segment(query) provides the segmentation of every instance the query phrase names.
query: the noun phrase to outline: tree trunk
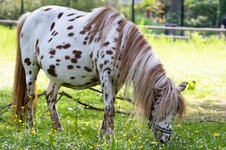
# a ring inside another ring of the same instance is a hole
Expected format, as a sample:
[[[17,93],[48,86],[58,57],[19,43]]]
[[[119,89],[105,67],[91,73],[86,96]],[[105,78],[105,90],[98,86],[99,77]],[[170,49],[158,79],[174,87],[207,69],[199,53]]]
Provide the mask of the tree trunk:
[[[226,0],[219,0],[220,8],[219,20],[218,23],[219,21],[219,26],[220,26],[224,17],[226,17]]]

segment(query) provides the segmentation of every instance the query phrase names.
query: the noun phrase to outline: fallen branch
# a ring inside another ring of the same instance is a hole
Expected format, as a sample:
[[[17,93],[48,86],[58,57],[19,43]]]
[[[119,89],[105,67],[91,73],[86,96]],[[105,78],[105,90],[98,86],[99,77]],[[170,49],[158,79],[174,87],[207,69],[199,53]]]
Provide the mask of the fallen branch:
[[[1,113],[0,112],[0,116],[4,114],[4,113],[8,111],[9,108],[10,110],[10,108],[12,104],[13,103],[10,103],[6,105],[0,107],[0,111],[4,109],[7,109]]]
[[[63,95],[71,99],[84,106],[85,106],[85,109],[91,109],[99,111],[104,111],[104,108],[100,108],[92,106],[86,103],[79,101],[78,100],[74,98],[70,95],[67,93],[63,91],[63,92],[58,93],[62,95]],[[130,113],[125,112],[117,110],[114,112],[121,114],[131,115],[130,114]]]

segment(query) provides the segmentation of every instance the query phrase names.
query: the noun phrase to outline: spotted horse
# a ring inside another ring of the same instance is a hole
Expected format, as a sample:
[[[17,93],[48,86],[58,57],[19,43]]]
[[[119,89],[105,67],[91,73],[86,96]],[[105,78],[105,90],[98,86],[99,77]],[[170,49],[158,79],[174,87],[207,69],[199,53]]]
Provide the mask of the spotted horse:
[[[163,143],[169,141],[172,128],[172,121],[177,113],[181,118],[185,112],[185,102],[180,92],[184,90],[187,84],[185,81],[178,86],[175,86],[174,82],[167,76],[162,64],[140,30],[133,23],[129,21],[113,8],[107,7],[98,8],[88,13],[69,8],[56,6],[46,6],[33,11],[35,12],[25,14],[18,20],[17,35],[17,50],[13,94],[13,115],[22,115],[21,107],[25,107],[27,111],[26,118],[29,127],[33,129],[33,103],[35,96],[35,90],[36,78],[41,68],[49,79],[49,84],[46,93],[46,97],[49,111],[50,111],[53,128],[57,130],[62,129],[59,118],[56,105],[58,91],[62,86],[74,89],[85,89],[97,85],[101,85],[104,103],[104,116],[100,131],[101,135],[107,137],[114,134],[114,123],[115,109],[114,105],[116,94],[124,84],[126,94],[129,87],[133,86],[133,106],[139,116],[150,121],[149,125],[154,133],[155,137]]]

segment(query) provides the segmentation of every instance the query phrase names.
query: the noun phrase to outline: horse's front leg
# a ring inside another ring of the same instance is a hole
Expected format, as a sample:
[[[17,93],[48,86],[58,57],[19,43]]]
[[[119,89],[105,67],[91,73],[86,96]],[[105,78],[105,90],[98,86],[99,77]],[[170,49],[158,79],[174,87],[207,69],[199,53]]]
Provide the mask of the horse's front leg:
[[[58,114],[56,105],[57,101],[57,97],[58,91],[60,87],[61,86],[57,85],[51,81],[50,80],[48,87],[46,91],[46,98],[47,100],[48,108],[50,112],[52,123],[53,130],[54,129],[60,131],[61,129],[61,125]]]
[[[114,106],[115,98],[115,93],[112,87],[112,84],[110,75],[110,71],[105,71],[103,74],[103,80],[101,81],[101,85],[103,97],[105,107],[104,110],[104,118],[101,126],[101,130],[106,140],[108,138],[110,134],[110,141],[114,136],[114,122],[115,110]],[[101,137],[101,132],[100,135]]]

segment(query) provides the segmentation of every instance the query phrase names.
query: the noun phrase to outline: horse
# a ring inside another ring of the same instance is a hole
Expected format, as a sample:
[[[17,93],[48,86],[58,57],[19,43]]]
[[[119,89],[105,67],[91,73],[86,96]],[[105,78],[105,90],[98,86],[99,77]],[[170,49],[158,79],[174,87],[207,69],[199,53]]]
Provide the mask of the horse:
[[[167,76],[162,64],[152,48],[136,25],[129,21],[115,9],[108,7],[97,8],[90,12],[84,12],[69,8],[57,6],[44,6],[31,13],[27,13],[21,16],[18,22],[17,31],[17,50],[13,91],[13,115],[20,115],[25,114],[28,126],[33,129],[33,103],[36,96],[35,90],[36,80],[39,71],[41,68],[49,79],[49,84],[46,90],[46,98],[51,117],[53,129],[62,130],[56,106],[58,89],[63,86],[74,89],[85,89],[96,85],[100,85],[102,90],[104,105],[104,117],[100,129],[100,134],[105,136],[114,135],[114,123],[115,109],[114,104],[117,93],[124,85],[126,94],[129,87],[133,86],[133,99],[132,103],[139,117],[150,121],[149,125],[154,133],[155,137],[162,143],[169,141],[172,130],[172,122],[177,113],[179,117],[183,117],[185,113],[186,107],[185,101],[180,92],[186,88],[187,83],[183,82],[178,86]],[[27,112],[22,114],[23,106]]]

